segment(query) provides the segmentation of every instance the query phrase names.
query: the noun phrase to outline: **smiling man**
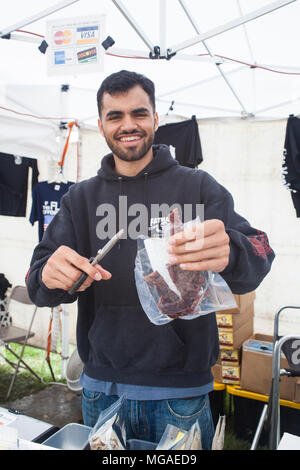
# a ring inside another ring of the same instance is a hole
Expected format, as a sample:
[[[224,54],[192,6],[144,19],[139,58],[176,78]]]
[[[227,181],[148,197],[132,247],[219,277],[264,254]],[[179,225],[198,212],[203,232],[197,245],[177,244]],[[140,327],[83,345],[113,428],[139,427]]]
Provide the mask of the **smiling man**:
[[[145,79],[144,88],[137,84],[126,91],[126,82],[120,77],[119,85],[116,78],[113,86],[114,88],[112,95],[109,83],[105,86],[105,81],[98,91],[98,109],[100,118],[98,121],[99,128],[113,154],[115,161],[115,171],[120,174],[135,175],[149,163],[153,157],[152,145],[154,140],[155,132],[158,126],[158,116],[155,110],[155,105],[153,92]],[[132,162],[131,166],[123,162]]]
[[[121,92],[111,95],[106,91],[101,102],[99,113],[101,117],[98,121],[100,131],[104,136],[108,145],[116,158],[116,165],[118,165],[120,160],[127,162],[137,162],[143,159],[143,163],[139,162],[139,166],[145,166],[150,162],[153,157],[152,146],[154,139],[154,135],[158,125],[158,118],[157,113],[154,113],[153,106],[148,95],[138,84],[126,92]],[[132,165],[135,171],[137,167]]]
[[[101,412],[115,402],[123,394],[127,396],[126,434],[128,439],[132,438],[158,442],[168,423],[187,430],[198,420],[200,426],[203,449],[210,449],[214,432],[208,393],[213,390],[212,367],[218,359],[219,345],[215,314],[211,313],[188,321],[177,319],[165,325],[157,326],[150,322],[140,303],[135,282],[134,269],[138,243],[133,235],[125,238],[102,259],[101,266],[91,266],[89,260],[107,241],[97,228],[104,218],[106,209],[112,208],[119,222],[114,221],[116,231],[133,221],[137,204],[143,205],[147,219],[148,236],[153,236],[153,227],[162,227],[170,212],[151,218],[151,211],[154,206],[192,208],[189,218],[195,219],[197,205],[204,205],[204,220],[193,230],[187,229],[169,238],[169,262],[189,271],[218,271],[235,294],[243,294],[256,289],[269,271],[274,257],[265,233],[251,227],[247,220],[236,213],[230,193],[205,171],[180,166],[165,145],[153,145],[158,118],[155,108],[154,85],[151,80],[135,72],[121,71],[107,77],[100,86],[97,96],[99,115],[99,128],[112,152],[103,158],[97,176],[73,185],[62,199],[60,210],[47,229],[43,239],[34,251],[27,280],[30,297],[37,306],[53,306],[78,300],[77,347],[84,366],[82,377],[82,405],[84,424],[94,426]],[[75,295],[71,296],[67,292],[84,270],[89,277]],[[121,200],[126,197],[129,218],[124,218]]]

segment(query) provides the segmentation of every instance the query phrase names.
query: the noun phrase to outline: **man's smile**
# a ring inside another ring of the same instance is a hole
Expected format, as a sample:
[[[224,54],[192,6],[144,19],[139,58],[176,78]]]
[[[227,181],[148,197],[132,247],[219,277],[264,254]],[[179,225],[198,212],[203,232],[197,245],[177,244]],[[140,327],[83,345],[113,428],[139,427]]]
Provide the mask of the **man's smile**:
[[[126,136],[122,137],[119,139],[121,142],[125,142],[136,141],[141,139],[141,136],[136,136],[137,135],[133,136]]]
[[[117,137],[116,141],[117,140],[126,146],[129,146],[138,142],[144,137],[142,134],[133,134],[131,135],[122,135],[118,137]]]

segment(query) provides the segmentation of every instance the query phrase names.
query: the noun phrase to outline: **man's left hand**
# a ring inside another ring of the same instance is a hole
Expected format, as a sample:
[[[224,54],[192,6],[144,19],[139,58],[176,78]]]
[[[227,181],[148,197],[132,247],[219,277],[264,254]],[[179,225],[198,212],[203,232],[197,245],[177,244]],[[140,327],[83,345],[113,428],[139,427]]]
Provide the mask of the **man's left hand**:
[[[221,272],[225,269],[229,262],[229,258],[230,248],[229,244],[230,240],[228,234],[226,233],[224,224],[221,220],[213,219],[190,227],[170,237],[168,251],[170,255],[169,260],[171,264],[179,264],[184,269],[190,271],[205,271],[209,270],[215,272]]]

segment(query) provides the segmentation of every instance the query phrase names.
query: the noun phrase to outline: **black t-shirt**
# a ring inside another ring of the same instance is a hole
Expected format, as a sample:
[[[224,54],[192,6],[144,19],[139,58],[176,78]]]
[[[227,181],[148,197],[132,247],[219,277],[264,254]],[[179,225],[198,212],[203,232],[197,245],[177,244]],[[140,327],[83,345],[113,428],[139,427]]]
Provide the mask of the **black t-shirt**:
[[[168,124],[160,126],[156,132],[154,143],[157,144],[164,144],[169,145],[171,153],[176,160],[183,166],[194,168],[198,166],[203,160],[202,151],[197,120],[194,118],[181,122]]]
[[[291,196],[294,207],[296,211],[296,216],[300,218],[300,119],[296,117],[289,117],[287,121],[284,147],[283,172],[283,180],[284,184],[291,192]]]
[[[16,156],[0,152],[0,215],[22,217],[26,216],[27,195],[28,183],[28,173],[30,166],[32,169],[32,187],[38,182],[38,174],[37,160],[25,157]]]

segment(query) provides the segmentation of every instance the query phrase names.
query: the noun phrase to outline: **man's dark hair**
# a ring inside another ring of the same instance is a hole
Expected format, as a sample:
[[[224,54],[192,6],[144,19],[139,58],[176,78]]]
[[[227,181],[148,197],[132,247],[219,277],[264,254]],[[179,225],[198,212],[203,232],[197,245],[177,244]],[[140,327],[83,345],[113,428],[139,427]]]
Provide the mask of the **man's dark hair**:
[[[143,75],[138,73],[125,70],[120,71],[112,74],[104,79],[97,93],[97,100],[98,110],[99,116],[101,116],[102,104],[102,99],[105,92],[111,94],[109,95],[114,95],[115,93],[126,92],[132,88],[137,85],[141,86],[148,95],[154,111],[155,111],[155,87],[153,82],[148,78]]]

